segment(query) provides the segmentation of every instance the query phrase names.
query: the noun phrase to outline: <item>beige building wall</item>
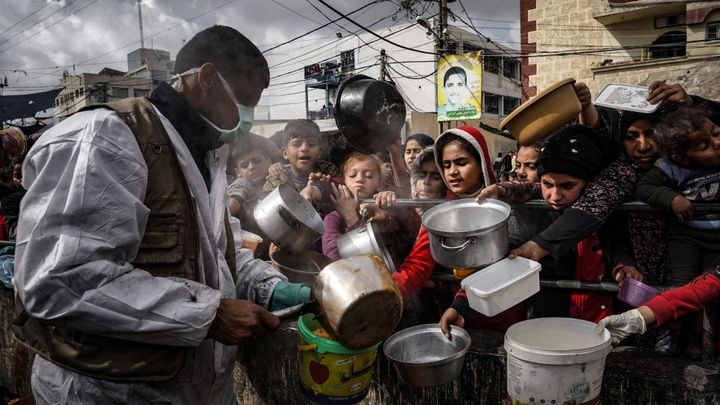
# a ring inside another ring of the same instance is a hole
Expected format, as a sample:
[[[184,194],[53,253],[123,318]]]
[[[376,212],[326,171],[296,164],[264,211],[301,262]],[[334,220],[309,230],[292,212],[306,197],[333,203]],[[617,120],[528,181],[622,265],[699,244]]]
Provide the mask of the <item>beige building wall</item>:
[[[655,29],[655,17],[660,16],[680,14],[692,9],[720,6],[720,2],[677,3],[651,7],[610,7],[607,0],[535,0],[535,8],[527,10],[527,21],[535,21],[535,30],[529,30],[527,37],[530,44],[535,43],[537,47],[533,55],[552,53],[551,55],[529,57],[527,63],[536,65],[536,74],[527,77],[528,87],[536,86],[538,93],[558,81],[571,77],[586,83],[594,95],[608,83],[619,83],[648,85],[655,80],[664,80],[670,83],[681,83],[690,93],[720,100],[720,91],[715,84],[720,74],[720,41],[704,41],[706,22],[720,20],[720,10],[713,11],[702,23]],[[641,48],[650,44],[663,33],[676,30],[687,31],[687,57],[647,60],[648,50]],[[638,47],[634,49],[614,50],[601,53],[595,52],[587,55],[577,54],[578,50],[616,49],[620,47]],[[575,55],[552,55],[564,52]]]

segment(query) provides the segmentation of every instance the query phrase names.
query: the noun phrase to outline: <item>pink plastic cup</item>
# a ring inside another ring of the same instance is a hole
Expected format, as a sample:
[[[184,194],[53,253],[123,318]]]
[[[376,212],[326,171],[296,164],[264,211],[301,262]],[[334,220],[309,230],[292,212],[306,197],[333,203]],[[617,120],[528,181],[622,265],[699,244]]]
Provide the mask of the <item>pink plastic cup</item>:
[[[640,306],[646,303],[660,292],[658,290],[648,285],[631,278],[626,278],[618,294],[618,298],[622,301],[634,307]]]

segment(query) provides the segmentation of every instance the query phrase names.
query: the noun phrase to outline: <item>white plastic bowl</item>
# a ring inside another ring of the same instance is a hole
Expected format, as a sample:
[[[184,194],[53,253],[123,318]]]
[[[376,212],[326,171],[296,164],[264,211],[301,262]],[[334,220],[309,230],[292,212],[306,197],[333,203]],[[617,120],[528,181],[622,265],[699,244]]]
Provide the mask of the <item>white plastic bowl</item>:
[[[537,262],[519,257],[512,260],[506,258],[478,271],[461,281],[461,285],[466,291],[470,307],[486,316],[493,316],[508,309],[540,291],[539,272],[542,266]]]

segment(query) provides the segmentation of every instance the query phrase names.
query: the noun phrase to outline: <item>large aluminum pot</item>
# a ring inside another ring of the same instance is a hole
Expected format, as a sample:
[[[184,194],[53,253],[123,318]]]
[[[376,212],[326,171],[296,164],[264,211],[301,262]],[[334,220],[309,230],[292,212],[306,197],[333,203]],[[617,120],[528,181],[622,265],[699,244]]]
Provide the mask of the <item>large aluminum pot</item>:
[[[393,362],[402,379],[407,383],[418,388],[426,388],[450,383],[458,377],[462,371],[465,355],[471,344],[471,339],[469,335],[464,329],[457,327],[451,327],[452,340],[445,337],[438,324],[427,324],[407,328],[392,335],[384,344],[383,350],[386,357]]]
[[[340,256],[344,258],[362,254],[373,254],[381,258],[392,273],[396,271],[394,263],[386,247],[381,235],[378,225],[368,221],[364,226],[355,229],[340,236],[337,240],[337,248]]]
[[[273,242],[283,250],[293,253],[302,253],[323,235],[325,231],[323,220],[310,203],[291,187],[285,184],[281,184],[259,202],[254,210],[254,217],[260,230]]]
[[[400,320],[402,312],[402,297],[385,264],[379,257],[372,255],[360,255],[339,260],[324,267],[317,277],[313,290],[313,294],[319,304],[320,310],[318,316],[321,322],[332,335],[345,347],[356,350],[367,348],[382,341],[390,335]]]
[[[406,118],[405,103],[402,96],[393,84],[361,75],[355,75],[344,81],[338,89],[334,110],[334,115],[337,126],[349,143],[357,150],[363,153],[375,153],[384,150],[399,137]]]
[[[474,199],[461,199],[447,202],[434,207],[425,212],[422,217],[422,221],[429,234],[431,253],[436,262],[444,266],[456,269],[475,269],[487,266],[498,261],[507,256],[509,248],[508,241],[508,221],[511,209],[509,205],[501,201],[492,199],[484,199],[477,203]]]

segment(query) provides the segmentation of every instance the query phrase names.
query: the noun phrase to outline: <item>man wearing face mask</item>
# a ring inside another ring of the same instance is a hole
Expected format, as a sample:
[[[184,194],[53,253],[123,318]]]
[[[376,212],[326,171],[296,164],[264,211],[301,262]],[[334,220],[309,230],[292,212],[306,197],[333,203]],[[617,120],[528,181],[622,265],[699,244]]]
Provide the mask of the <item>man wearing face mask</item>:
[[[269,68],[258,48],[233,28],[216,26],[198,33],[178,52],[173,82],[159,85],[149,98],[134,98],[99,106],[75,114],[44,134],[25,158],[23,183],[28,197],[20,215],[17,238],[15,286],[18,312],[13,328],[17,338],[36,353],[32,374],[32,388],[37,404],[162,403],[185,404],[236,404],[232,381],[237,345],[277,328],[280,320],[268,311],[307,301],[309,289],[288,282],[267,263],[254,259],[251,251],[240,248],[240,223],[227,215],[225,168],[229,142],[246,134],[252,124],[252,112],[269,80]]]

